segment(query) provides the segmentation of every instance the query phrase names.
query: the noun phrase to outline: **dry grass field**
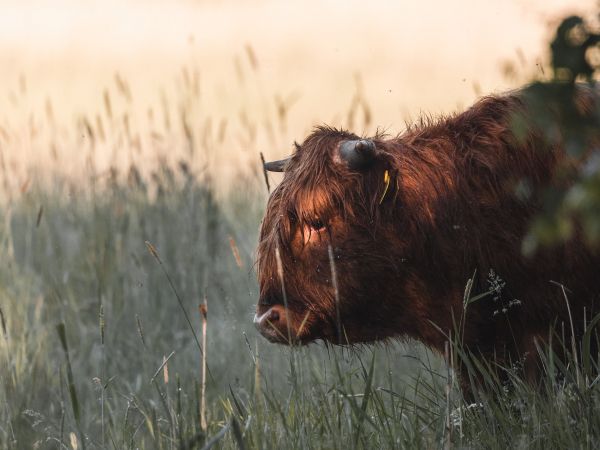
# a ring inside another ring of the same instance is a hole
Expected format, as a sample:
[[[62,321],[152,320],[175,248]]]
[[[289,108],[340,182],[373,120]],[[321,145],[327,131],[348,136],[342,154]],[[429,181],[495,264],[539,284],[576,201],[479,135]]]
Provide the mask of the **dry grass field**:
[[[465,410],[453,376],[442,359],[412,342],[360,349],[327,348],[317,345],[299,349],[280,348],[262,340],[251,324],[257,289],[253,269],[257,230],[267,196],[258,152],[271,159],[283,156],[316,125],[326,123],[369,134],[380,128],[396,134],[422,114],[440,115],[464,108],[480,95],[515,88],[535,76],[543,79],[548,62],[547,43],[558,18],[567,11],[590,13],[595,2],[543,1],[480,2],[302,1],[70,1],[8,1],[0,5],[0,384],[0,448],[150,448],[332,448],[593,448],[599,444],[599,396],[590,385],[584,401],[578,385],[541,397],[522,384],[502,398]],[[201,303],[208,302],[206,346],[202,340]],[[207,364],[205,396],[202,381],[203,354]]]
[[[436,115],[467,107],[477,96],[513,88],[541,72],[548,59],[545,45],[559,16],[566,11],[590,12],[594,2],[577,2],[577,8],[567,0],[483,3],[469,0],[448,4],[441,2],[373,2],[367,7],[360,2],[322,2],[228,1],[180,2],[140,1],[80,2],[61,0],[50,5],[34,1],[4,2],[0,19],[0,84],[3,88],[0,103],[4,161],[12,170],[38,164],[77,176],[94,144],[94,162],[101,173],[110,167],[156,164],[157,155],[175,160],[190,153],[189,138],[193,139],[194,163],[198,169],[207,165],[220,174],[215,181],[226,186],[236,170],[255,165],[258,150],[277,157],[289,151],[292,139],[300,139],[316,124],[343,125],[368,134],[381,127],[393,133],[402,131],[405,122],[425,113]],[[26,177],[21,173],[14,183],[23,183]]]

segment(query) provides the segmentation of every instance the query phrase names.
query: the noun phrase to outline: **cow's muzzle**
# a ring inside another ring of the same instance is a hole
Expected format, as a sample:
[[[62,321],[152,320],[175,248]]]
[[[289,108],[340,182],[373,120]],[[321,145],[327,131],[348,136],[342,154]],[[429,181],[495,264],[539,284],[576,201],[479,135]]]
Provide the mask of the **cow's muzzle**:
[[[254,317],[254,323],[261,334],[271,342],[291,345],[298,342],[296,330],[292,329],[291,323],[288,320],[288,315],[286,309],[283,305],[274,305],[269,307],[266,311],[262,312],[260,307]]]

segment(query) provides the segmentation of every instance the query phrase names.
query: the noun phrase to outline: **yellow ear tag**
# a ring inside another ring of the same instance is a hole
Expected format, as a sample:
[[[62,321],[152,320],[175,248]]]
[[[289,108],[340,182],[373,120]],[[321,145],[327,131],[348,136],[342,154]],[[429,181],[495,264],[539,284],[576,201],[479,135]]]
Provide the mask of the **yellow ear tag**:
[[[383,201],[389,188],[390,182],[390,178],[388,170],[385,170],[384,175],[384,183],[385,185],[383,193],[379,202],[380,205]]]

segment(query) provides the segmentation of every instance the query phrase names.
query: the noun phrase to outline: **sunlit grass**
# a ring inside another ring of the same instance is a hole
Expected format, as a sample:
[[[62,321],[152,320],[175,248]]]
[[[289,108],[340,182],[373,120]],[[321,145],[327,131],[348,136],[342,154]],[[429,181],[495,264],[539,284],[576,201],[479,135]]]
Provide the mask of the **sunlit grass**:
[[[368,445],[371,425],[360,400],[366,380],[384,399],[399,394],[414,375],[408,368],[419,367],[414,350],[394,346],[377,350],[377,362],[366,379],[355,351],[342,351],[314,346],[306,349],[287,349],[268,344],[254,331],[251,319],[257,298],[252,255],[264,199],[264,182],[240,173],[225,201],[217,203],[206,173],[192,174],[185,164],[158,169],[144,179],[132,165],[126,179],[110,178],[101,185],[82,187],[58,176],[46,185],[41,180],[13,194],[7,206],[2,209],[0,240],[5,257],[0,272],[2,287],[0,295],[3,323],[0,350],[4,363],[0,368],[0,441],[6,448],[56,445],[121,448],[172,448],[202,446],[226,427],[221,443],[237,447],[239,435],[250,446],[265,448],[330,445],[343,448],[342,434],[353,433],[355,422],[363,429],[354,439]],[[208,303],[207,344],[206,431],[200,423],[201,354],[195,335],[201,335],[201,319],[197,307],[206,299]],[[370,364],[371,351],[359,356]],[[331,424],[318,424],[326,417]],[[374,369],[389,366],[385,372]]]

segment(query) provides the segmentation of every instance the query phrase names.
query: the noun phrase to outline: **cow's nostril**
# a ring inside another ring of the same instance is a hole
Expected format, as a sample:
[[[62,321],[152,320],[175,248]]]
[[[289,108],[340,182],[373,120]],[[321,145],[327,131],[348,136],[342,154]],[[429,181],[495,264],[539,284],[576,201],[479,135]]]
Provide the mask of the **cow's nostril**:
[[[271,307],[267,310],[263,312],[257,311],[254,320],[255,324],[260,328],[267,329],[278,329],[285,325],[286,315],[285,311],[283,307],[279,305],[276,305]]]
[[[288,312],[284,306],[279,304],[270,307],[266,310],[259,307],[253,321],[260,333],[272,342],[283,343],[290,344],[290,339],[294,338],[295,340],[297,334],[295,329],[291,323],[288,323],[289,317]]]
[[[280,315],[278,311],[274,309],[271,309],[270,312],[268,319],[269,320],[272,322],[278,322],[280,318]]]

